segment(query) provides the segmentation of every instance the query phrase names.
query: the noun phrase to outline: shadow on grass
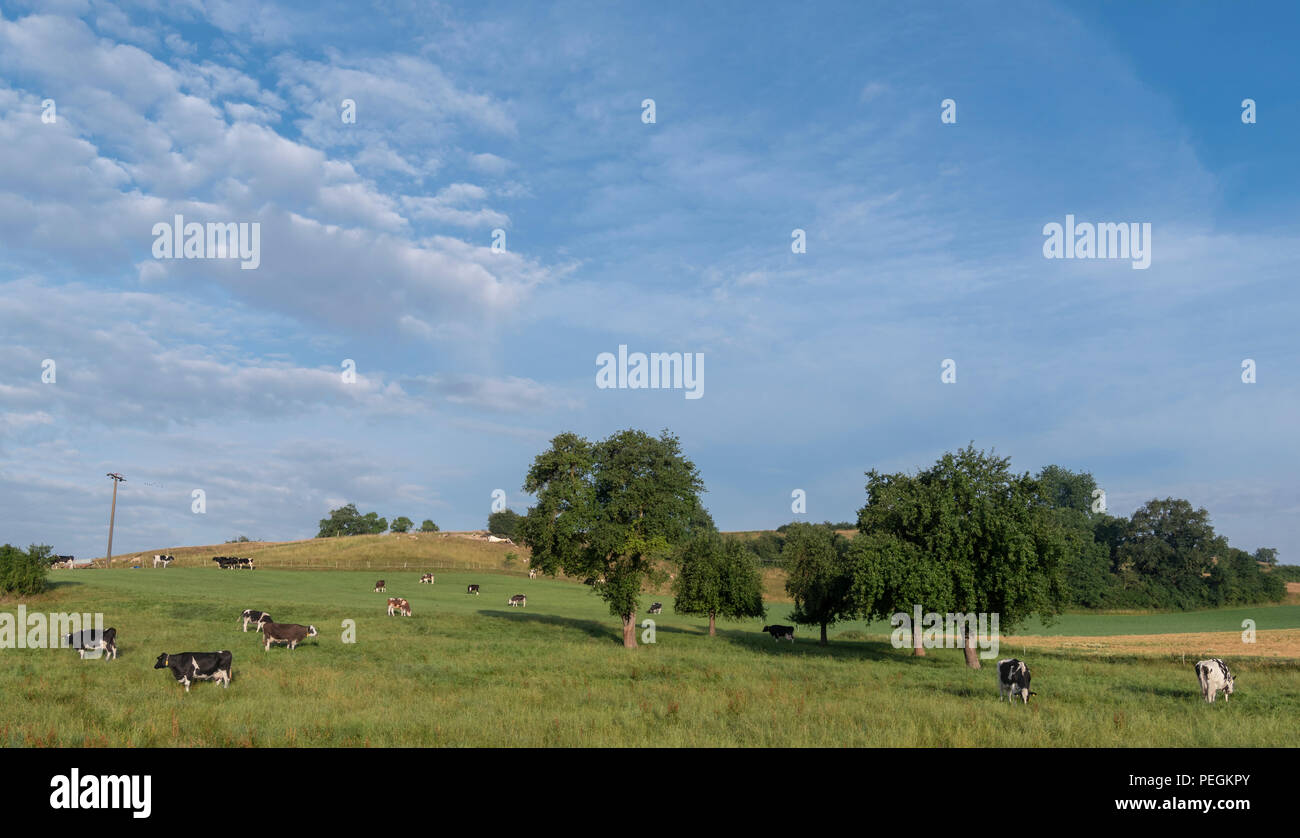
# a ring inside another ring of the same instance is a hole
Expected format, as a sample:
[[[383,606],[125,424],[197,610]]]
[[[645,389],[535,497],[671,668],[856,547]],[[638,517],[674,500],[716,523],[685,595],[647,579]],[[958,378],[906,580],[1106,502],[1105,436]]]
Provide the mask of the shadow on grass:
[[[787,641],[773,641],[768,634],[760,632],[719,628],[714,641],[744,648],[756,653],[775,656],[791,654],[853,660],[887,661],[909,665],[945,665],[945,661],[937,660],[933,655],[921,658],[911,655],[909,650],[897,650],[886,640],[833,640],[826,646],[819,645],[815,639],[797,639],[793,644]],[[571,618],[554,615],[520,611],[478,610],[479,615],[523,623],[529,622],[575,629],[593,638],[622,645],[621,627],[613,619],[606,621]],[[661,624],[656,624],[657,634],[682,635],[707,638],[707,627],[685,628]],[[642,630],[638,621],[638,640]]]
[[[478,610],[479,615],[521,622],[532,622],[576,629],[594,638],[622,644],[622,627],[611,617],[609,621],[602,621],[561,617],[549,614],[533,613],[513,609],[508,612],[493,610]],[[656,634],[665,634],[699,635],[699,632],[678,627],[656,624]],[[637,628],[638,642],[642,630],[638,619]]]
[[[767,633],[733,630],[719,630],[718,636],[735,645],[742,646],[759,653],[774,655],[797,653],[801,655],[809,655],[851,660],[887,661],[912,665],[932,665],[939,663],[932,654],[919,658],[911,654],[911,649],[896,649],[886,640],[832,640],[825,646],[820,645],[815,638],[796,639],[793,643],[786,641],[773,641]]]

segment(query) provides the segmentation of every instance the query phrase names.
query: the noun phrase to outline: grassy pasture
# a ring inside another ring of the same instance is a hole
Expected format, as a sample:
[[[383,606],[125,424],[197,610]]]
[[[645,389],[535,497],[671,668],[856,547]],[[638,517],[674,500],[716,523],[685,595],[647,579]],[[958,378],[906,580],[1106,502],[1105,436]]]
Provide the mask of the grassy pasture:
[[[821,648],[805,635],[792,646],[758,633],[761,623],[721,624],[718,637],[708,638],[703,620],[674,615],[669,600],[657,623],[657,642],[630,653],[620,647],[617,621],[588,589],[572,583],[481,571],[439,572],[435,586],[417,584],[419,571],[386,574],[389,593],[410,599],[413,618],[387,618],[385,595],[373,593],[374,571],[235,571],[175,566],[167,570],[85,571],[52,574],[52,592],[25,602],[29,611],[102,611],[119,633],[120,659],[80,661],[72,650],[0,650],[0,744],[11,746],[876,746],[1264,746],[1294,744],[1294,720],[1300,712],[1300,666],[1295,659],[1232,658],[1239,688],[1229,703],[1201,703],[1192,669],[1173,654],[1137,651],[1030,649],[1035,688],[1041,695],[1029,707],[999,705],[993,670],[967,671],[957,650],[934,650],[920,660],[890,646],[877,626],[850,623],[833,630],[831,647]],[[203,681],[187,696],[167,671],[151,669],[159,652],[233,650],[235,678],[229,691]],[[267,609],[280,621],[315,624],[321,635],[291,652],[282,646],[263,653],[256,632],[241,633],[236,618],[245,607]],[[356,644],[340,642],[344,619],[356,621]],[[1122,631],[1179,624],[1164,621],[1114,624]],[[1180,615],[1192,626],[1219,624],[1207,615]],[[527,609],[507,607],[509,595],[527,593]],[[768,619],[784,620],[789,607],[778,603]],[[481,597],[464,593],[469,582],[482,584]],[[1008,638],[1002,653],[1020,654]],[[1276,607],[1280,619],[1297,619]]]

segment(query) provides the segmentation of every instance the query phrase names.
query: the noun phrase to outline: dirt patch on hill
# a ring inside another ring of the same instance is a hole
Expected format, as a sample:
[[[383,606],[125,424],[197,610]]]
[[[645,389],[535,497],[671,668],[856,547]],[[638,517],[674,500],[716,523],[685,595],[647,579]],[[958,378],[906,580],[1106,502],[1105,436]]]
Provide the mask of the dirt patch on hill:
[[[1255,643],[1244,643],[1241,631],[1147,635],[1122,635],[1095,637],[1016,636],[1002,638],[1002,649],[1008,652],[1021,647],[1048,648],[1101,654],[1118,653],[1186,654],[1188,658],[1225,657],[1261,657],[1300,658],[1300,629],[1256,631]]]

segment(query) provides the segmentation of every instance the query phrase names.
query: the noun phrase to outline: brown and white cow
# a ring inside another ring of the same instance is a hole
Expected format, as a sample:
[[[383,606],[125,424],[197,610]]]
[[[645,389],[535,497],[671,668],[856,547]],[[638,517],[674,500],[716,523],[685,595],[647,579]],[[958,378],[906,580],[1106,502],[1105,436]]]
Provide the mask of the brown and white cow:
[[[513,606],[526,607],[526,596],[522,594],[512,595],[508,602],[508,605]]]
[[[393,616],[397,613],[407,617],[411,617],[411,609],[409,603],[406,599],[397,597],[390,597],[388,600],[387,612],[389,616]]]
[[[375,585],[374,592],[386,592],[386,584],[385,580],[378,580]]]
[[[314,626],[305,626],[297,624],[280,624],[272,622],[267,622],[262,625],[264,651],[269,651],[270,646],[274,643],[286,643],[291,650],[295,649],[298,644],[308,637],[316,637],[318,633]]]
[[[426,573],[421,576],[420,581],[423,585],[423,583],[434,584],[435,578],[433,573]]]

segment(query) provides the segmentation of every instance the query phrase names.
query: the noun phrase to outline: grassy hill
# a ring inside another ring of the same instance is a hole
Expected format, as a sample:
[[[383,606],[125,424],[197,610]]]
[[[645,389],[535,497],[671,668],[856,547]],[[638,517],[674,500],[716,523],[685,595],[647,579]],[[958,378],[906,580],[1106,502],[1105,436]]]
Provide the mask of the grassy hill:
[[[526,569],[529,552],[524,546],[482,541],[480,531],[367,535],[280,542],[244,542],[188,547],[171,547],[114,556],[113,568],[129,567],[136,563],[151,568],[154,554],[175,555],[174,567],[214,567],[213,556],[253,557],[258,568],[294,569],[407,570],[435,571],[449,569],[502,571]],[[507,555],[513,553],[519,558],[507,562]],[[102,557],[95,562],[98,567],[103,565]]]

